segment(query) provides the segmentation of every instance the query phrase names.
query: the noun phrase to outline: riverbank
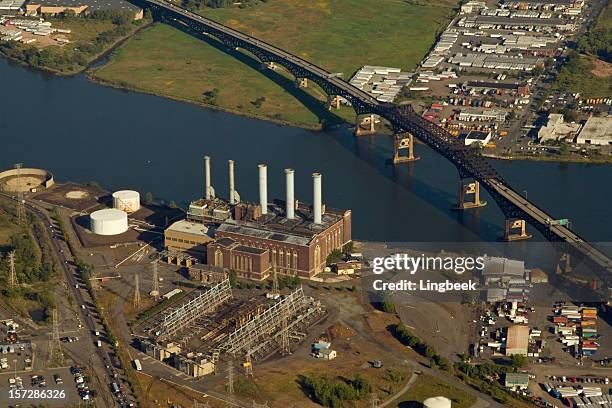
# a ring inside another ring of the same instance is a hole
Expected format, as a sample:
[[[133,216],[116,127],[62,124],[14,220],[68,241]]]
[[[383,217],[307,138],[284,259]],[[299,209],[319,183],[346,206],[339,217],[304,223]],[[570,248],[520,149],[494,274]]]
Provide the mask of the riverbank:
[[[15,42],[5,42],[0,45],[0,55],[22,66],[55,75],[67,77],[77,75],[84,72],[97,62],[104,58],[134,35],[151,24],[152,20],[148,18],[137,21],[128,20],[124,21],[114,15],[111,14],[95,18],[73,17],[48,19],[54,27],[72,30],[69,34],[71,45],[52,45],[42,46],[26,44],[19,44]],[[120,17],[122,12],[117,12]]]
[[[608,164],[612,164],[612,157],[603,156],[599,159],[592,159],[580,157],[568,156],[545,156],[515,155],[510,156],[491,153],[482,153],[483,156],[490,159],[508,161],[530,161],[541,162],[562,163],[585,164],[603,165]]]

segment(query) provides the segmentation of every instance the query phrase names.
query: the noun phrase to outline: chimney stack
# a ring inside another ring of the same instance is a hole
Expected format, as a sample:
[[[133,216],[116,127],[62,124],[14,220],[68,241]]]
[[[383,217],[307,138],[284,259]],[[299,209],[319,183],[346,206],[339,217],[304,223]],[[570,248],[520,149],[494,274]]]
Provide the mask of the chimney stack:
[[[210,158],[209,156],[204,156],[205,168],[205,197],[208,201],[209,200],[214,198],[214,190],[211,184]]]
[[[259,194],[261,210],[261,214],[263,215],[267,214],[267,203],[268,205],[267,196],[267,166],[264,164],[258,164],[259,176]]]
[[[285,169],[286,181],[286,219],[294,219],[295,217],[294,212],[295,208],[294,189],[294,169]]]
[[[313,208],[314,224],[322,224],[322,177],[320,173],[312,173],[313,181]]]
[[[236,203],[236,194],[234,182],[234,161],[232,160],[228,160],[229,166],[229,201],[231,205],[237,204]]]

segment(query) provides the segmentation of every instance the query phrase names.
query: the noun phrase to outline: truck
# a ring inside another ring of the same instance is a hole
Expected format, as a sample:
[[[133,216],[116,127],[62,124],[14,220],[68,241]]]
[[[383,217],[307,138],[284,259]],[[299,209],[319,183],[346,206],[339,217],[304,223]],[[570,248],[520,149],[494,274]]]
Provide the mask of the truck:
[[[133,362],[134,368],[138,371],[142,371],[142,367],[140,361],[138,359],[134,359]]]
[[[99,340],[96,341],[96,346],[98,347],[102,347],[102,342]]]

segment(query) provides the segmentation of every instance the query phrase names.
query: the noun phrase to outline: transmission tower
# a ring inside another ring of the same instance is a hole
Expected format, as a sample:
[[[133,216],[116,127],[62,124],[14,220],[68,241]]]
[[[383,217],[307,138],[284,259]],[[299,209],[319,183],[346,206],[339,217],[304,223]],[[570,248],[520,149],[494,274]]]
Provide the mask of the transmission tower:
[[[17,191],[16,195],[17,199],[17,218],[19,225],[23,225],[26,220],[25,201],[24,194],[21,188],[21,168],[23,167],[22,163],[18,163],[14,166],[17,171],[17,185],[16,189]]]
[[[18,286],[15,264],[15,253],[16,252],[12,251],[9,254],[9,265],[10,269],[9,274],[9,286],[10,288],[14,288]]]
[[[153,298],[157,301],[159,298],[160,291],[159,290],[158,268],[158,266],[157,259],[155,259],[152,263],[152,274],[153,284],[151,293],[150,293]]]
[[[246,355],[246,361],[244,365],[245,372],[245,376],[250,377],[248,376],[253,377],[253,368],[252,363],[251,352],[249,351]]]
[[[63,355],[61,347],[59,332],[59,324],[57,312],[57,308],[54,308],[52,314],[52,330],[53,328],[51,342],[49,350],[49,359],[52,361],[56,356],[59,357],[59,361],[63,363]]]
[[[133,303],[134,309],[136,309],[140,308],[141,303],[141,299],[139,287],[139,277],[137,273],[135,276],[135,285]]]
[[[233,361],[229,360],[231,361],[228,361],[227,374],[227,389],[228,399],[232,399],[234,392],[234,370]]]

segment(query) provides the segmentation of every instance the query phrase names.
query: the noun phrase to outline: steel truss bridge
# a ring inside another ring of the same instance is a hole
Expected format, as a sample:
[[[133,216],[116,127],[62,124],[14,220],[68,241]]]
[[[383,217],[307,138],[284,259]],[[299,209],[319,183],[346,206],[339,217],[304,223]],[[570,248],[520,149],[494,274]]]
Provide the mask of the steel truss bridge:
[[[604,290],[612,287],[612,260],[568,228],[551,222],[554,218],[522,196],[509,185],[477,150],[463,144],[444,129],[424,119],[416,113],[410,105],[397,105],[379,102],[369,94],[355,87],[322,68],[291,53],[251,36],[162,0],[142,0],[153,12],[156,16],[186,27],[191,31],[213,37],[228,47],[247,51],[255,56],[264,64],[271,63],[282,66],[298,79],[307,79],[317,84],[330,96],[341,96],[350,103],[358,115],[375,114],[387,120],[396,133],[410,133],[454,164],[461,178],[470,178],[480,183],[497,203],[507,219],[518,219],[523,220],[535,228],[550,242],[562,244],[563,251],[577,257],[598,274]]]

